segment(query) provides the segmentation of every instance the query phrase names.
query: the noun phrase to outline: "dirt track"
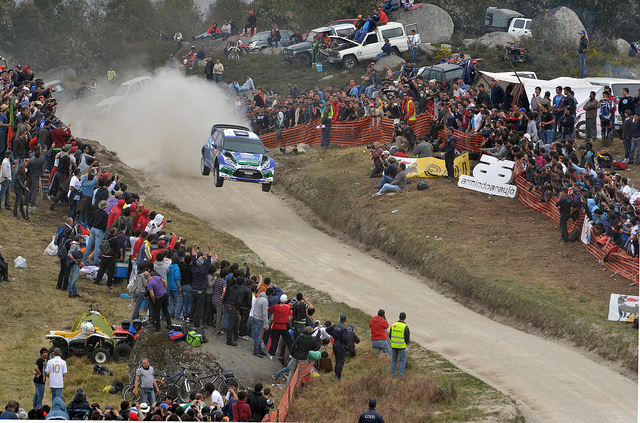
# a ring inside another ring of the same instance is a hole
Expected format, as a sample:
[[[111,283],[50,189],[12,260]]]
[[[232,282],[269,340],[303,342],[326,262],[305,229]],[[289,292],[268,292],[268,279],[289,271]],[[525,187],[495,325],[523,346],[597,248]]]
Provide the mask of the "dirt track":
[[[317,287],[337,299],[373,315],[380,308],[385,308],[388,316],[395,316],[401,311],[406,311],[413,341],[438,352],[464,370],[480,378],[515,399],[529,422],[574,422],[637,421],[638,387],[636,383],[604,365],[595,362],[580,352],[559,343],[521,332],[473,312],[430,289],[417,278],[406,274],[312,227],[277,195],[262,193],[258,186],[227,182],[223,188],[214,188],[211,177],[160,180],[162,190],[152,189],[154,196],[178,204],[182,209],[210,222],[242,240],[270,266],[286,273],[297,280]]]

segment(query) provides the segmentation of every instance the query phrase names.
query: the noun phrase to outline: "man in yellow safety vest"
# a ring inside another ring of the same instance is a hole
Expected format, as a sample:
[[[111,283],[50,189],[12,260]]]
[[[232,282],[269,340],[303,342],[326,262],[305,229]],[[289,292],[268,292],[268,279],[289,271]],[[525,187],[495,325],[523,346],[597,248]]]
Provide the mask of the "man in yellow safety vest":
[[[401,312],[399,316],[399,321],[392,324],[389,332],[390,344],[392,353],[391,370],[391,375],[394,377],[399,358],[400,363],[398,370],[398,376],[403,378],[406,364],[406,347],[410,340],[410,331],[405,321],[407,313]]]

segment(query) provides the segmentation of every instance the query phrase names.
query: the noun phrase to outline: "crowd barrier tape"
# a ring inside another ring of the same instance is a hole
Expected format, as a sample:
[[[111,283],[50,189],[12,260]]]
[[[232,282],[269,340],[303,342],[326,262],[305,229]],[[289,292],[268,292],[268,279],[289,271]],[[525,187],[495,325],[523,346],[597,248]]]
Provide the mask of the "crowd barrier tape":
[[[558,199],[554,196],[546,203],[540,202],[540,192],[530,192],[528,189],[531,184],[522,177],[519,176],[515,178],[515,182],[518,187],[518,197],[521,202],[532,209],[543,214],[557,224],[560,224],[560,214],[555,204]],[[640,272],[640,267],[638,259],[630,257],[623,249],[619,249],[610,254],[608,262],[604,262],[605,267],[613,272],[618,274],[625,278],[630,280],[633,284],[638,285]],[[593,236],[589,244],[580,243],[586,248],[588,252],[602,262],[606,252],[599,244]],[[581,231],[584,220],[584,214],[582,211],[579,218],[575,221],[569,219],[568,226],[569,233],[577,227]]]
[[[371,144],[375,141],[384,142],[391,142],[393,135],[393,118],[368,116],[354,121],[340,122],[332,122],[330,132],[331,144],[346,146],[366,145]],[[280,147],[295,146],[300,143],[316,146],[320,145],[321,137],[320,118],[312,120],[309,125],[300,125],[282,130],[278,140],[275,132],[261,134],[260,137],[266,147],[271,149]],[[456,139],[456,148],[460,151],[467,151],[480,152],[480,147],[483,140],[481,134],[468,134],[457,130],[453,132]],[[408,122],[418,137],[429,132],[432,117],[427,112],[417,116],[416,122]]]
[[[295,394],[299,389],[304,379],[308,377],[314,367],[312,362],[301,362],[298,366],[276,410],[268,414],[263,418],[262,422],[281,422],[286,420],[290,408]]]

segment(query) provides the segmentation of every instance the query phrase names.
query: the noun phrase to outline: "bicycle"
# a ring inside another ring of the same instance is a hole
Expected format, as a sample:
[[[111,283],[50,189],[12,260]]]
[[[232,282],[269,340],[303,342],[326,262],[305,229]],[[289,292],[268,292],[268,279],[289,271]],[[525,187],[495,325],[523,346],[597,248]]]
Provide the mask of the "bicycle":
[[[169,377],[166,372],[161,373],[160,377],[155,379],[159,390],[162,397],[168,395],[182,402],[188,401],[191,391],[199,385],[195,380],[186,378],[187,371],[186,367],[181,367],[181,371]],[[134,394],[134,384],[128,384],[123,387],[122,392],[123,399],[133,403],[140,397]]]
[[[202,380],[210,378],[214,378],[211,383],[213,383],[217,391],[223,396],[225,396],[228,390],[229,385],[234,384],[239,387],[240,385],[238,380],[234,377],[232,372],[229,371],[225,372],[219,364],[215,362],[216,373],[209,375],[200,377],[197,373],[193,372],[192,371],[192,375],[196,378],[193,382],[197,383],[199,390],[203,390],[205,385]]]

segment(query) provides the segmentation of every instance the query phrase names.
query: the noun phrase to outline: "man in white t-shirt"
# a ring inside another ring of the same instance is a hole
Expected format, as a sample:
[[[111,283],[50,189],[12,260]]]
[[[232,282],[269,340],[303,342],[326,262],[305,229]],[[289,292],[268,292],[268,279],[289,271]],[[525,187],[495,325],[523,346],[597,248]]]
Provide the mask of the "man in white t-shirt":
[[[412,53],[412,62],[415,66],[416,62],[417,55],[418,49],[418,45],[421,43],[419,34],[417,33],[415,29],[411,31],[412,35],[410,41],[410,45]]]
[[[56,397],[61,398],[64,385],[64,379],[67,374],[67,363],[61,358],[62,354],[60,348],[55,348],[53,353],[54,358],[49,360],[47,363],[45,371],[50,387],[52,395],[52,402]]]
[[[81,197],[81,192],[82,184],[80,178],[81,174],[79,169],[75,169],[72,176],[70,181],[68,193],[69,217],[74,217],[76,212],[77,205]]]
[[[209,392],[211,392],[211,404],[210,406],[212,410],[221,410],[224,405],[224,402],[222,396],[219,391],[217,391],[214,387],[213,383],[208,383],[205,385],[205,389]]]

